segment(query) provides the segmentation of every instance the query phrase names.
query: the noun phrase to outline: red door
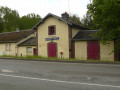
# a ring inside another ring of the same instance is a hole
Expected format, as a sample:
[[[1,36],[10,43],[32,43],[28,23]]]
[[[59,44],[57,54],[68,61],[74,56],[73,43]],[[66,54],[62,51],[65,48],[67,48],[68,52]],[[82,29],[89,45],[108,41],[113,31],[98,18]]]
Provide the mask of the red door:
[[[37,49],[35,48],[34,47],[33,52],[34,56],[38,55],[37,54]]]
[[[49,43],[48,46],[48,57],[56,57],[56,43]]]
[[[114,53],[114,60],[116,61],[120,61],[120,51],[118,50],[117,49]]]
[[[98,42],[94,41],[90,41],[92,42],[88,42],[87,54],[89,55],[87,55],[88,57],[86,58],[91,59],[97,59],[95,60],[99,59],[99,46]]]

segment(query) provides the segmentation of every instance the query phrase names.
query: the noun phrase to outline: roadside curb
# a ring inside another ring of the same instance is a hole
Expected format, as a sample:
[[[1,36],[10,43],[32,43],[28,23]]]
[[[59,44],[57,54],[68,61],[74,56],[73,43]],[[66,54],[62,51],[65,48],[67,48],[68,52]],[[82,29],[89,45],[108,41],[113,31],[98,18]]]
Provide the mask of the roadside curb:
[[[120,62],[115,62],[101,61],[86,61],[82,60],[78,61],[74,60],[66,60],[52,59],[32,59],[18,58],[4,57],[0,57],[0,59],[5,59],[9,60],[7,59],[12,60],[19,60],[32,61],[38,61],[51,62],[59,62],[72,63],[85,63],[98,64],[120,64]]]

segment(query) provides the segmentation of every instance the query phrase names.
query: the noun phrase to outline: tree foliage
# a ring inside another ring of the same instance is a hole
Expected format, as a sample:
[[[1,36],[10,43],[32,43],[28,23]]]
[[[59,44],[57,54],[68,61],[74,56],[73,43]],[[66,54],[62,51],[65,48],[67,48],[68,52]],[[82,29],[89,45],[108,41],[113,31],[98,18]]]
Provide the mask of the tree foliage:
[[[69,20],[74,22],[78,24],[82,24],[79,17],[78,16],[74,14],[75,15],[71,15],[69,18]]]
[[[33,27],[37,22],[41,20],[41,19],[40,15],[37,14],[36,16],[34,13],[30,13],[32,14],[29,14],[20,18],[20,30],[29,29]]]
[[[16,30],[16,28],[20,27],[19,26],[19,17],[20,19],[18,12],[16,10],[12,10],[7,7],[0,7],[0,29],[1,31],[0,32],[5,32],[10,31],[8,32]]]
[[[3,22],[1,16],[0,18],[0,34],[2,32],[3,28]]]
[[[81,20],[82,23],[84,27],[86,27],[90,29],[98,29],[93,21],[91,14],[90,15],[87,11],[86,16],[85,14]]]
[[[93,19],[93,20],[98,28],[101,30],[99,31],[101,32],[97,33],[97,37],[98,35],[101,39],[102,43],[107,44],[106,41],[110,40],[114,40],[112,39],[116,40],[117,47],[120,48],[120,2],[119,4],[120,0],[92,0],[94,1],[90,4],[88,6],[89,13],[92,15]]]
[[[8,32],[15,31],[19,29],[20,30],[31,29],[37,22],[41,20],[40,14],[39,16],[37,13],[37,15],[33,13],[20,17],[18,12],[15,10],[9,9],[11,8],[1,6],[0,9],[0,33],[3,32]]]

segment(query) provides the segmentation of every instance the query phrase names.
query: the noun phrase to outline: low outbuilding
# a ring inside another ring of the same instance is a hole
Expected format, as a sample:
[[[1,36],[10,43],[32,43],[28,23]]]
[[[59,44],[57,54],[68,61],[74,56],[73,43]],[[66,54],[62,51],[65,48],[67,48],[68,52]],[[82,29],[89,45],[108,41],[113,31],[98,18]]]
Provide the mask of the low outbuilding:
[[[34,54],[36,47],[36,32],[33,30],[20,30],[22,31],[18,31],[10,32],[0,33],[0,55],[15,56],[23,56],[30,55],[34,55]],[[28,44],[28,41],[32,40],[34,37],[34,42],[32,44]]]

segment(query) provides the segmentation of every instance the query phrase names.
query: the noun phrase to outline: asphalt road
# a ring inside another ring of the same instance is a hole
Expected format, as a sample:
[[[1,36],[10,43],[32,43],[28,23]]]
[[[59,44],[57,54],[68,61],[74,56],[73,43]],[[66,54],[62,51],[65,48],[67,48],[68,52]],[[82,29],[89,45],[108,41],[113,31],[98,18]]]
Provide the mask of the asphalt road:
[[[34,61],[30,61],[12,60],[8,60],[0,59],[0,90],[120,90],[120,64],[99,64],[73,63],[54,62],[50,62]]]

